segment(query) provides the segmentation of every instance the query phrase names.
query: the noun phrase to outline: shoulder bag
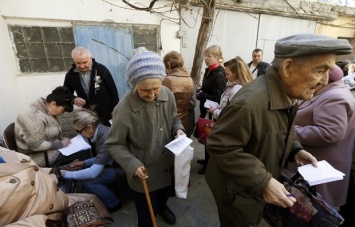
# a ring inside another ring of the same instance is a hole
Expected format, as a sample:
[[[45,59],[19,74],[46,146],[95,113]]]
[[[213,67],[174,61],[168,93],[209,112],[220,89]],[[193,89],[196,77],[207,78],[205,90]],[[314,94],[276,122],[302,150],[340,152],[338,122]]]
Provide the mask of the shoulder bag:
[[[331,206],[327,202],[323,200],[319,194],[315,192],[315,188],[310,186],[302,177],[299,173],[294,174],[286,170],[283,170],[281,176],[280,181],[291,194],[294,195],[297,200],[291,208],[284,208],[271,204],[267,204],[264,211],[264,218],[271,226],[278,227],[333,227],[341,225],[345,219]]]

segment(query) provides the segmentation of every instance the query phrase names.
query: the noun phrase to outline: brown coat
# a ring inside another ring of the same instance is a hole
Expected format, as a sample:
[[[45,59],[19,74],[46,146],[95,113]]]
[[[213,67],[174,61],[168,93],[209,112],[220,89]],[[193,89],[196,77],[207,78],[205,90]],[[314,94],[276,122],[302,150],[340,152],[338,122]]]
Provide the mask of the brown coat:
[[[176,68],[168,72],[168,74],[163,81],[162,84],[170,89],[174,93],[177,109],[177,114],[181,121],[185,129],[185,130],[189,129],[189,113],[190,101],[193,95],[193,81],[186,69],[182,67]]]

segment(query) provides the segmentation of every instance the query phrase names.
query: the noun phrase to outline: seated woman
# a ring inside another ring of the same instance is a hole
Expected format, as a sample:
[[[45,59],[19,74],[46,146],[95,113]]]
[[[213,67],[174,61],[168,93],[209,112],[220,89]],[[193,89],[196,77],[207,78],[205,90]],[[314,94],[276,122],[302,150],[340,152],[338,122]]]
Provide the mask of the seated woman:
[[[42,167],[51,165],[57,157],[59,153],[58,149],[69,146],[70,139],[62,136],[61,124],[57,117],[65,112],[71,112],[73,109],[73,96],[67,88],[62,86],[59,86],[53,90],[51,94],[48,95],[46,99],[41,98],[30,104],[29,108],[20,114],[18,116],[15,122],[15,138],[18,149],[18,152],[23,153],[31,157],[33,161]]]
[[[73,123],[76,130],[80,134],[91,141],[97,153],[96,157],[88,159],[84,161],[78,161],[70,164],[68,169],[73,170],[83,169],[78,171],[66,171],[62,170],[62,175],[67,179],[82,180],[84,192],[94,194],[99,197],[109,211],[112,212],[120,209],[121,205],[119,198],[109,187],[110,184],[117,183],[119,176],[123,174],[123,170],[113,167],[114,160],[105,148],[105,140],[110,128],[101,124],[100,123],[98,116],[95,112],[87,109],[82,109],[75,114]]]

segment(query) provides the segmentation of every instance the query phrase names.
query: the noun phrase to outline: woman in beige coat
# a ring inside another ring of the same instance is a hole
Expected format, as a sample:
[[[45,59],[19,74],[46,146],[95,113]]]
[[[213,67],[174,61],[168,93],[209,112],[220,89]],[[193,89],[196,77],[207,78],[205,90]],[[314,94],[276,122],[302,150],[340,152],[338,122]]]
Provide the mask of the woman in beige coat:
[[[0,156],[6,163],[0,163],[0,226],[32,226],[30,227],[46,226],[47,219],[56,220],[60,218],[61,212],[66,210],[69,206],[79,201],[89,201],[94,203],[97,210],[102,218],[111,218],[105,207],[95,195],[87,194],[65,194],[57,188],[57,180],[55,175],[50,173],[48,168],[41,168],[32,161],[30,157],[23,154],[11,151],[0,147]]]

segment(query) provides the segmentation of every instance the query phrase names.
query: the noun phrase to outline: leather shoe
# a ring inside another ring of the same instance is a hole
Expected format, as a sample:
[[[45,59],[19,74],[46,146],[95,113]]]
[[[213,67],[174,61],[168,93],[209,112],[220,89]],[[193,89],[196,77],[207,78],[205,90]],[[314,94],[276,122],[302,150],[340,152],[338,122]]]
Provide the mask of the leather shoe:
[[[206,166],[202,167],[199,171],[198,169],[198,174],[203,175],[201,174],[205,174],[206,168]]]
[[[168,223],[172,225],[174,225],[176,222],[176,218],[174,214],[167,205],[159,212],[159,215]]]
[[[197,162],[198,163],[202,165],[205,165],[206,164],[206,160],[204,159],[198,159]]]

